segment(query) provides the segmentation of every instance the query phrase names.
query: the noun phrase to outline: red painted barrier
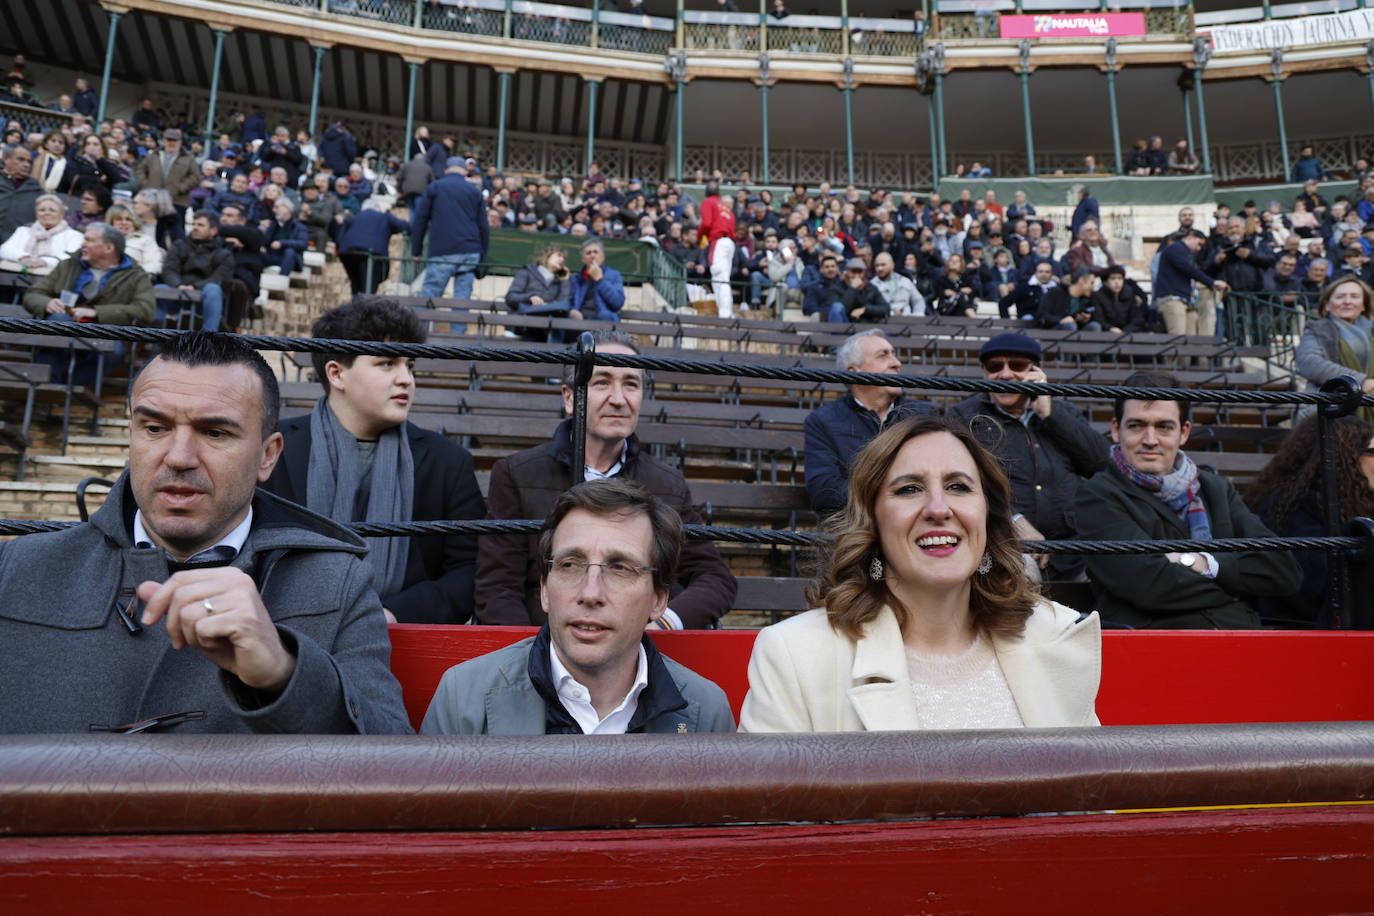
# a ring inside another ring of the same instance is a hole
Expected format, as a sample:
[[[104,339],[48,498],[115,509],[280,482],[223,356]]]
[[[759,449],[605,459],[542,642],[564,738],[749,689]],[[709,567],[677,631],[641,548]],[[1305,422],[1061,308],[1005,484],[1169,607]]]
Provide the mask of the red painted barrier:
[[[1242,722],[1374,721],[1374,632],[1214,631],[1113,631],[1103,634],[1103,677],[1098,699],[1098,715],[1105,725],[1198,724]],[[392,667],[403,686],[407,708],[417,728],[443,673],[454,664],[502,647],[535,632],[530,628],[392,625]],[[719,684],[728,694],[737,716],[747,690],[747,665],[756,631],[660,631],[651,635],[666,654]]]
[[[1369,806],[1329,807],[860,824],[496,833],[313,834],[9,838],[0,840],[0,894],[7,916],[34,914],[152,912],[344,914],[514,913],[604,916],[611,913],[718,914],[1054,913],[1125,916],[1193,913],[1298,915],[1368,913],[1373,905],[1374,819]]]

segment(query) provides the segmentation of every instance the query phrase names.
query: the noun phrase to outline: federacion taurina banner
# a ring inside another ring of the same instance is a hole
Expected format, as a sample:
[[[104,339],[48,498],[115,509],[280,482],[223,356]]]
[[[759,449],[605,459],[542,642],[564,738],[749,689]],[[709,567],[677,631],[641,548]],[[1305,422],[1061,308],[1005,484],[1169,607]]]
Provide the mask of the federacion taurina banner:
[[[1343,13],[1213,27],[1209,30],[1199,30],[1200,34],[1209,35],[1216,52],[1268,51],[1272,49],[1343,42],[1366,41],[1374,37],[1374,9],[1361,9]]]

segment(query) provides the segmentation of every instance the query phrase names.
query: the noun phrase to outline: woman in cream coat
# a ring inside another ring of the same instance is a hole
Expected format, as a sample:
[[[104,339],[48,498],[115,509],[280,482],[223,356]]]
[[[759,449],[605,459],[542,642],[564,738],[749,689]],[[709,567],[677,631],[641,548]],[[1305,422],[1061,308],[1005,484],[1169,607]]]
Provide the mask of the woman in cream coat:
[[[1082,614],[1040,598],[1026,573],[1013,528],[1009,484],[995,459],[956,421],[917,416],[880,434],[854,459],[849,498],[826,573],[815,594],[822,606],[759,632],[749,667],[750,689],[741,713],[741,732],[801,732],[1085,726],[1097,725],[1095,702],[1100,676],[1100,625],[1096,614]]]

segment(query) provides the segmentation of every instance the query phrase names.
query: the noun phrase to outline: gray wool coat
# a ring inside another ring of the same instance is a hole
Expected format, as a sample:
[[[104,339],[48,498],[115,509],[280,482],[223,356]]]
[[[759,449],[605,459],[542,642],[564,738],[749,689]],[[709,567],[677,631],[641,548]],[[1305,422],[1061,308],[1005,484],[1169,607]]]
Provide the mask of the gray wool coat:
[[[442,678],[421,727],[421,734],[489,735],[545,735],[546,706],[528,674],[530,649],[536,638],[532,637],[450,668]],[[647,721],[644,733],[735,732],[735,721],[725,693],[718,685],[667,657],[660,656],[687,706]]]
[[[167,556],[160,548],[135,549],[132,544],[133,499],[125,472],[91,522],[58,532],[24,536],[0,545],[0,645],[5,646],[5,663],[0,666],[0,733],[85,733],[92,723],[118,725],[182,711],[203,710],[207,716],[174,726],[170,733],[410,733],[398,683],[389,669],[390,644],[380,602],[373,590],[363,542],[340,525],[260,490],[255,495],[253,529],[233,565],[252,575],[283,640],[294,649],[298,664],[285,689],[275,697],[261,696],[218,667],[196,648],[173,649],[162,621],[133,634],[115,608],[128,602],[129,616],[136,622],[142,607],[129,597],[140,582],[168,578]]]

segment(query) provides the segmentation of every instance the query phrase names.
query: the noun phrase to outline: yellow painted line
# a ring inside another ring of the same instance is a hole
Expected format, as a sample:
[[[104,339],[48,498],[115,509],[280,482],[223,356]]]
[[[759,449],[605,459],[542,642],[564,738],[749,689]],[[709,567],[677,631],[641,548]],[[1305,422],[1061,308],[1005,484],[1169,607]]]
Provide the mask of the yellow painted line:
[[[1299,803],[1253,804],[1243,805],[1198,806],[1138,809],[1114,809],[1115,813],[1124,814],[1201,811],[1239,810],[1287,808],[1374,805],[1374,800],[1358,801],[1342,801]]]

